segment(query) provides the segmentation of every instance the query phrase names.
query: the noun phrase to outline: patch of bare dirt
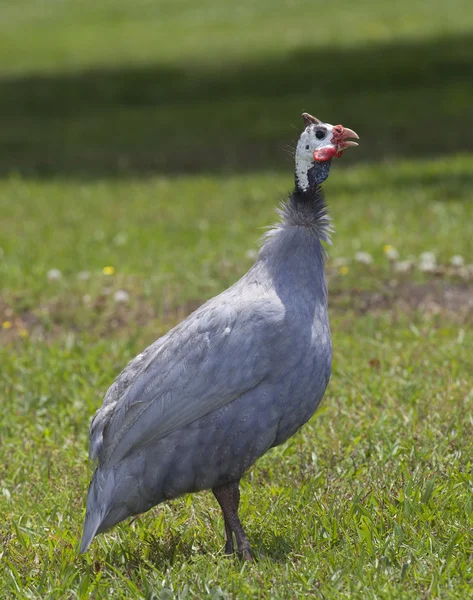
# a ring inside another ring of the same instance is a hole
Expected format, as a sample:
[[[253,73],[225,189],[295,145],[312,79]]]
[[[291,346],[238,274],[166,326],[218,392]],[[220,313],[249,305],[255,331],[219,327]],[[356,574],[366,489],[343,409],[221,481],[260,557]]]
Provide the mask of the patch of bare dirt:
[[[422,284],[406,281],[394,281],[386,283],[379,291],[366,291],[355,289],[347,291],[334,291],[328,296],[331,309],[335,311],[350,309],[359,314],[374,313],[385,311],[392,311],[403,312],[409,315],[420,314],[426,316],[445,315],[457,321],[473,321],[473,285],[469,283],[453,283],[442,281],[433,281]]]
[[[143,297],[136,297],[128,304],[114,302],[113,297],[105,295],[100,295],[84,304],[82,296],[56,299],[25,310],[19,310],[14,300],[7,301],[0,296],[0,343],[9,343],[22,339],[31,339],[37,341],[46,341],[57,338],[69,333],[78,334],[86,332],[98,337],[105,337],[123,333],[132,334],[147,327],[153,326],[157,336],[161,335],[196,309],[203,302],[191,301],[180,304],[164,301],[158,306]]]
[[[148,298],[136,297],[131,304],[116,304],[110,295],[101,295],[84,305],[82,298],[57,299],[26,310],[20,310],[14,300],[7,301],[0,296],[0,343],[6,344],[23,339],[45,341],[57,338],[65,334],[86,332],[103,337],[119,334],[129,334],[151,326],[156,337],[163,334],[203,303],[197,299],[182,303],[163,302],[159,307],[152,304]],[[442,315],[460,323],[473,323],[473,285],[469,283],[454,283],[443,281],[433,281],[422,284],[406,281],[391,281],[382,285],[378,291],[367,291],[354,288],[349,290],[331,289],[329,297],[330,311],[336,314],[349,311],[362,315],[369,313],[376,314],[388,311],[414,316],[419,315],[429,317]]]

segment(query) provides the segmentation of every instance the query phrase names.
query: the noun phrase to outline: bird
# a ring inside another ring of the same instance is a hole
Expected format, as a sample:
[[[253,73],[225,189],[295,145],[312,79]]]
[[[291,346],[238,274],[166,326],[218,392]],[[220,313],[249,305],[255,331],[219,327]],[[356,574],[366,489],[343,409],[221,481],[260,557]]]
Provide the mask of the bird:
[[[239,556],[245,560],[254,561],[250,543],[239,518],[240,481],[245,472],[268,450],[283,443],[296,433],[314,414],[325,393],[331,374],[332,350],[324,266],[326,252],[324,243],[330,243],[331,221],[321,184],[328,178],[333,158],[339,158],[346,148],[357,145],[358,135],[351,129],[323,122],[308,113],[303,113],[304,128],[296,145],[294,190],[278,209],[279,220],[265,235],[253,266],[232,286],[207,302],[133,359],[110,386],[90,425],[90,457],[97,465],[89,486],[80,553],[86,552],[94,537],[127,518],[138,515],[163,502],[185,494],[211,489],[223,513],[226,554],[234,554],[234,539]]]

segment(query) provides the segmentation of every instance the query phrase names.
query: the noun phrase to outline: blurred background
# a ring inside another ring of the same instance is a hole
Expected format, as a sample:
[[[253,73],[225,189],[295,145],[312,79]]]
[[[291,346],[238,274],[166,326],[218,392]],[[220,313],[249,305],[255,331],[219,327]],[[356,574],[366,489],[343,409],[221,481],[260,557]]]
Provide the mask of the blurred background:
[[[0,597],[41,598],[262,598],[324,597],[328,599],[471,597],[471,458],[473,450],[471,367],[473,348],[473,6],[472,0],[270,0],[0,0],[0,515]],[[325,189],[335,227],[327,268],[334,353],[333,375],[323,406],[300,434],[262,458],[243,484],[242,515],[259,560],[251,573],[220,555],[220,512],[206,493],[167,504],[101,537],[86,557],[76,557],[89,475],[87,464],[88,424],[109,385],[130,359],[210,297],[236,281],[254,262],[263,229],[276,220],[274,208],[293,187],[293,147],[301,131],[303,110],[358,132],[361,145],[334,162]]]
[[[242,0],[238,2],[175,0],[2,0],[0,23],[0,173],[18,172],[43,176],[64,175],[96,176],[126,172],[187,173],[244,172],[290,165],[280,147],[297,139],[302,109],[330,122],[341,122],[361,132],[364,142],[356,153],[347,153],[346,161],[380,160],[402,156],[420,157],[469,150],[473,147],[473,10],[468,0],[402,0],[387,2],[341,0],[331,4],[298,0]]]

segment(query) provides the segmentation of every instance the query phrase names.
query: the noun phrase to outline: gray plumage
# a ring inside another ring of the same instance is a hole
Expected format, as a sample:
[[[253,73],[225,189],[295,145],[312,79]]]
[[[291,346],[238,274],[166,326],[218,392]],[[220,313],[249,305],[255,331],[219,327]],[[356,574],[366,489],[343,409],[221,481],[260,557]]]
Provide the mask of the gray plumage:
[[[311,417],[323,397],[331,372],[331,343],[327,310],[327,293],[324,272],[324,250],[320,240],[327,239],[329,224],[322,192],[319,186],[305,190],[297,188],[280,212],[281,222],[268,233],[253,267],[234,285],[206,303],[129,363],[107,392],[102,406],[94,416],[90,430],[91,457],[98,462],[89,489],[81,552],[86,551],[94,536],[130,516],[142,513],[163,501],[190,492],[212,488],[224,511],[228,550],[233,551],[232,531],[245,557],[245,538],[236,514],[239,493],[233,488],[247,469],[270,448],[286,441]]]

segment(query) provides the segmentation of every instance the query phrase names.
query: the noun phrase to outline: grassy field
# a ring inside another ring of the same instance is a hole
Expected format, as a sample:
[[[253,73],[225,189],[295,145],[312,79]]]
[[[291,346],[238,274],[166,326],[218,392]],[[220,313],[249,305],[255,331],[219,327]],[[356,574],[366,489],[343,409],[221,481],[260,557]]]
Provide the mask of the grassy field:
[[[286,0],[244,0],[234,3],[211,0],[112,0],[97,2],[90,0],[0,0],[0,64],[4,73],[0,81],[0,172],[34,173],[44,176],[60,173],[89,177],[137,171],[148,173],[231,172],[288,167],[279,146],[297,138],[302,110],[307,110],[330,122],[342,122],[363,133],[366,143],[346,161],[385,157],[428,156],[473,148],[473,101],[473,9],[469,0],[438,1],[402,0],[392,3],[369,0],[339,0],[335,9],[320,1]]]
[[[472,116],[473,6],[470,2],[340,2],[330,13],[324,4],[280,0],[238,3],[171,1],[0,1],[0,365],[0,598],[254,598],[391,599],[470,598],[473,593],[473,384],[471,374],[473,347],[473,162]],[[326,190],[336,230],[327,265],[335,370],[323,405],[308,425],[289,442],[265,455],[243,480],[241,515],[257,557],[254,566],[223,556],[223,523],[213,495],[204,492],[165,504],[99,538],[85,556],[77,556],[90,470],[87,460],[88,423],[109,384],[129,359],[205,300],[231,284],[251,265],[263,228],[275,221],[274,207],[292,186],[292,163],[282,148],[297,137],[302,109],[356,129],[363,144],[333,166]],[[418,267],[423,252],[435,252],[437,265],[426,272]],[[451,256],[462,255],[465,266],[451,266]],[[400,254],[396,260],[387,259],[390,245]],[[360,262],[359,252],[369,253],[373,263]]]

